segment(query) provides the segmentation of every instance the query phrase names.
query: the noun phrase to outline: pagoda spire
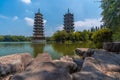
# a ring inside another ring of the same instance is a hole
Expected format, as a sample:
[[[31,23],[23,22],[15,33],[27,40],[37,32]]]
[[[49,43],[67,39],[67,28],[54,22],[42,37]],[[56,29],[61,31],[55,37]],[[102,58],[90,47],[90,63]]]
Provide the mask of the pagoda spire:
[[[68,9],[68,13],[70,13],[69,7]]]
[[[40,7],[38,10],[38,13],[40,13]]]

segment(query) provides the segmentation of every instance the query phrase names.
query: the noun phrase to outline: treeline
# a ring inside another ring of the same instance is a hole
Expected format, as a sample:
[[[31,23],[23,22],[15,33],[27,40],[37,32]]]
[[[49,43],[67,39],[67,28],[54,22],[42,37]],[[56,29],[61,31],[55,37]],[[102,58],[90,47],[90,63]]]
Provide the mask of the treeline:
[[[14,36],[6,35],[4,36],[0,36],[0,42],[14,42],[27,41],[31,41],[31,37],[19,36]]]
[[[97,31],[101,29],[106,29],[106,27],[102,25],[100,27],[96,26],[95,27],[91,27],[90,31],[93,32]],[[88,31],[89,31],[89,30],[88,29]]]
[[[92,33],[85,30],[82,32],[78,31],[76,32],[72,32],[68,34],[67,32],[63,30],[64,31],[59,31],[55,32],[51,38],[53,40],[57,42],[66,43],[64,42],[70,41],[68,42],[72,41],[70,42],[84,41],[90,40],[91,38]]]
[[[75,43],[73,42],[78,42],[85,41],[83,42],[91,41],[95,43],[95,44],[99,44],[97,45],[104,43],[102,42],[112,41],[112,31],[111,30],[106,28],[107,29],[100,29],[96,31],[92,32],[88,30],[74,32],[68,33],[67,32],[63,30],[64,31],[58,31],[52,35],[54,36],[51,37],[51,41],[52,40],[56,42],[65,43],[66,42],[70,42]]]

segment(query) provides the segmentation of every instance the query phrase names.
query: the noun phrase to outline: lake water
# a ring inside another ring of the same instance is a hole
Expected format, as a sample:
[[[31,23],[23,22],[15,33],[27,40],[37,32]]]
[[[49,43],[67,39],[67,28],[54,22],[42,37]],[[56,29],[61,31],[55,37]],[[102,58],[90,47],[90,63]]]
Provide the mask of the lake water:
[[[91,47],[92,45],[93,44],[81,43],[67,44],[60,44],[56,43],[50,44],[51,43],[41,44],[33,44],[30,42],[0,42],[0,56],[2,56],[12,54],[18,54],[27,52],[29,53],[34,57],[35,57],[39,54],[44,52],[49,53],[52,57],[53,59],[57,59],[61,57],[61,56],[70,55],[71,55],[71,56],[75,54],[74,50],[77,48],[86,47]]]

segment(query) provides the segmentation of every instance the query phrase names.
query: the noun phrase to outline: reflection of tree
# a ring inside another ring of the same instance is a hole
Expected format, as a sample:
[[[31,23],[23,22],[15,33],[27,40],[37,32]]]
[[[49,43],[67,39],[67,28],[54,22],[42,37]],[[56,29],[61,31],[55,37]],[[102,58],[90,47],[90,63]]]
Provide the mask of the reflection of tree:
[[[57,53],[62,53],[64,55],[73,55],[74,54],[74,50],[76,47],[74,45],[70,44],[52,44],[53,47],[55,51],[59,52]]]
[[[74,54],[74,50],[77,48],[94,48],[94,44],[90,42],[81,42],[81,43],[67,44],[52,44],[52,46],[56,52],[57,50],[58,53],[62,53],[64,55],[73,55]]]
[[[26,44],[23,42],[24,43],[20,42],[4,42],[2,43],[1,41],[0,46],[1,47],[9,47],[16,48],[17,47],[21,48]]]
[[[35,58],[38,54],[43,53],[45,45],[46,44],[31,44],[31,45],[33,48],[33,55]]]

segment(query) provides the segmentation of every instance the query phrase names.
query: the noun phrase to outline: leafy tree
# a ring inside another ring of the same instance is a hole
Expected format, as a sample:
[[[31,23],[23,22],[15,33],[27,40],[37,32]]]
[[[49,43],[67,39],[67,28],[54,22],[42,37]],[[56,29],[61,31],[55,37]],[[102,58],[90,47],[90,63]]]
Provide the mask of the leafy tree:
[[[92,38],[92,39],[95,44],[97,48],[102,48],[103,44],[103,42],[107,42],[112,41],[112,31],[109,29],[101,29],[93,33]]]
[[[52,38],[57,42],[60,42],[64,43],[67,37],[67,32],[65,31],[57,31],[57,32],[53,34]]]
[[[92,38],[95,43],[102,42],[112,41],[112,31],[109,29],[103,29],[99,30],[94,33],[93,32]]]
[[[93,26],[91,29],[91,32],[95,32],[95,30]]]
[[[0,36],[0,41],[14,41],[18,42],[19,41],[31,41],[31,37],[19,36],[13,36],[8,35],[4,36]]]
[[[118,28],[118,30],[114,32],[113,37],[112,37],[114,41],[120,41],[120,28]]]
[[[77,41],[81,41],[82,39],[81,34],[82,33],[78,31],[74,33],[75,35],[74,34],[75,37],[76,42]]]
[[[103,10],[102,13],[102,17],[103,15],[102,21],[103,21],[105,26],[106,26],[114,31],[115,29],[116,31],[119,26],[120,28],[120,0],[101,0],[101,6]]]
[[[2,36],[0,36],[0,41],[3,41],[4,39],[4,37]]]
[[[53,39],[50,37],[46,37],[46,41],[51,41]]]
[[[85,41],[89,40],[89,32],[87,30],[83,30],[85,31],[81,32],[81,41]]]

